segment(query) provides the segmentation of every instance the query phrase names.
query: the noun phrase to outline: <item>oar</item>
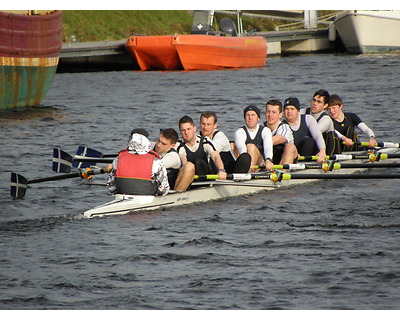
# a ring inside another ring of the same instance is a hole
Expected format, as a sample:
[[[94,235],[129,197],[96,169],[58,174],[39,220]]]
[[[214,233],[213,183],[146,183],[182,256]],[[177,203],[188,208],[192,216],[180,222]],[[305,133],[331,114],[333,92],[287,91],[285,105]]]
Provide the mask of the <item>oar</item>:
[[[375,147],[386,148],[399,148],[400,146],[400,144],[399,143],[385,142],[377,142],[375,146]],[[369,142],[354,142],[353,145],[357,145],[369,147]],[[345,140],[344,142],[343,140],[343,144],[346,144]]]
[[[315,169],[319,169],[323,168],[323,164],[325,163],[311,163],[307,164],[301,163],[297,163],[295,164],[274,165],[273,167],[273,170],[279,170],[283,169],[294,170]],[[265,170],[267,166],[263,165],[259,166],[255,165],[254,167],[255,171],[257,169]]]
[[[396,154],[377,153],[373,152],[375,153],[361,154],[339,154],[328,156],[325,157],[325,160],[336,160],[338,161],[343,160],[362,159],[366,159],[372,162],[376,161],[383,160],[390,158],[400,158],[400,152],[399,154],[395,153]],[[299,160],[302,161],[314,161],[318,159],[318,156],[300,156]]]
[[[98,151],[97,150],[82,146],[79,146],[77,150],[75,158],[77,156],[96,158],[102,158],[102,153]],[[72,166],[78,168],[87,168],[91,166],[96,164],[97,162],[92,161],[84,162],[80,161],[80,162],[73,161]]]
[[[365,163],[342,163],[326,161],[322,163],[311,163],[307,164],[303,163],[294,164],[274,165],[272,169],[279,170],[285,169],[288,170],[295,170],[316,169],[320,169],[324,171],[329,171],[342,169],[347,168],[375,168],[400,167],[400,163],[396,162],[390,163],[373,163],[369,162]],[[254,166],[254,169],[265,169],[265,166]]]
[[[298,174],[283,173],[277,172],[279,173],[256,174],[252,173],[242,174],[227,174],[227,180],[234,180],[238,181],[258,179],[267,179],[276,182],[284,180],[297,179],[305,180],[314,179],[400,179],[400,174],[328,174],[324,173],[318,174]],[[216,175],[195,175],[193,179],[214,180],[218,180],[220,176]]]
[[[101,152],[94,149],[82,146],[79,146],[76,153],[76,156],[93,157],[98,158],[96,157],[107,158],[114,158],[118,156],[118,153],[112,154],[102,154]]]
[[[112,163],[114,159],[112,158],[97,158],[91,157],[75,156],[73,159],[73,163],[79,163],[90,162],[93,166],[94,164],[92,163]],[[81,167],[83,167],[82,165]]]
[[[72,178],[79,177],[89,179],[92,175],[105,173],[105,169],[93,169],[91,170],[83,170],[78,172],[55,176],[35,179],[29,180],[23,176],[19,174],[15,173],[11,173],[11,186],[10,195],[15,199],[22,199],[25,195],[27,187],[28,189],[28,184],[40,183],[42,182],[53,181]]]
[[[58,148],[53,148],[53,156],[52,171],[60,173],[69,173],[72,167],[83,168],[87,168],[96,165],[96,163],[112,163],[113,159],[109,158],[109,159],[103,158],[100,152],[100,157],[89,157],[85,156],[77,155],[73,157],[66,152]],[[87,148],[81,152],[86,155],[88,149],[90,154],[94,154],[90,150],[96,150],[92,149]],[[85,148],[80,146],[78,149],[81,148]]]

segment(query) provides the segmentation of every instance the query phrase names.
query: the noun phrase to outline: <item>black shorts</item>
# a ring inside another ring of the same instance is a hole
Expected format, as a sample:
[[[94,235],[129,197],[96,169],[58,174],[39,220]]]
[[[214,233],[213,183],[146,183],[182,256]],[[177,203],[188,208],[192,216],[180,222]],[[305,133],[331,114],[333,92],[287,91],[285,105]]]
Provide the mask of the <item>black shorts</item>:
[[[274,164],[279,164],[281,160],[284,151],[285,145],[286,144],[278,144],[273,146],[273,159],[272,159]]]

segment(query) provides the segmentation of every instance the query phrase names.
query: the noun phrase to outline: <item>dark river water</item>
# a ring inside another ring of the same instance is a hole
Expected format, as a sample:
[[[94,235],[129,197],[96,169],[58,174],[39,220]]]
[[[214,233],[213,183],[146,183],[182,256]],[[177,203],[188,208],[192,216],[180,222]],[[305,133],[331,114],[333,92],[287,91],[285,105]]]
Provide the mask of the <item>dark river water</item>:
[[[112,199],[105,187],[84,185],[78,178],[35,184],[29,189],[24,200],[12,200],[9,196],[10,172],[17,172],[30,179],[51,176],[52,148],[59,147],[73,155],[80,144],[107,153],[114,153],[126,146],[129,132],[135,127],[146,127],[153,141],[161,128],[176,127],[179,118],[186,114],[198,121],[201,111],[212,110],[217,112],[221,129],[232,139],[235,130],[243,124],[242,109],[251,102],[262,107],[268,99],[298,96],[303,106],[308,106],[315,91],[322,88],[342,96],[347,110],[356,112],[375,132],[378,141],[399,142],[400,55],[347,55],[324,54],[270,58],[265,68],[199,72],[151,72],[129,71],[86,73],[58,73],[41,108],[1,113],[0,176],[0,309],[307,309],[398,309],[400,298],[400,180],[332,180],[222,201],[146,213],[88,220],[82,217],[83,211]],[[106,176],[101,176],[96,180],[104,183]],[[392,173],[399,169],[385,169]]]

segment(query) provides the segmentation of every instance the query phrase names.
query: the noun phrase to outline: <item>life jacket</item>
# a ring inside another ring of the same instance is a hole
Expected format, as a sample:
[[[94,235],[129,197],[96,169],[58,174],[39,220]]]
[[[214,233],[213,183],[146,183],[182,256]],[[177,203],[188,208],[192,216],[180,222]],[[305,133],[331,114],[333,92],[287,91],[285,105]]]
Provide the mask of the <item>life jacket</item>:
[[[152,183],[152,168],[154,160],[159,157],[157,153],[150,151],[146,154],[142,155],[129,153],[127,149],[119,151],[117,170],[115,175],[116,189],[116,193],[135,195],[155,195],[158,187],[157,183]]]
[[[264,159],[264,150],[262,134],[264,127],[263,125],[260,125],[256,135],[254,139],[251,139],[251,138],[248,131],[246,126],[241,127],[244,129],[244,130],[246,134],[246,145],[249,144],[253,144],[259,149],[260,153]]]

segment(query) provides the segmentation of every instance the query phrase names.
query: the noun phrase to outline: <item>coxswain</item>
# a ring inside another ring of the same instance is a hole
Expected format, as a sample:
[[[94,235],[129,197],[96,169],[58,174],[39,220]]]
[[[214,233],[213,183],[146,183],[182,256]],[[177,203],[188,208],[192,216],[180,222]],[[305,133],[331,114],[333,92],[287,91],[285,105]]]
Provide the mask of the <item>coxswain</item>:
[[[167,194],[170,188],[169,186],[166,169],[158,154],[151,150],[151,143],[145,135],[149,133],[143,129],[136,130],[135,128],[128,143],[127,148],[120,151],[117,158],[115,158],[110,168],[108,167],[109,176],[107,181],[108,189],[114,194],[145,195],[160,195]]]

